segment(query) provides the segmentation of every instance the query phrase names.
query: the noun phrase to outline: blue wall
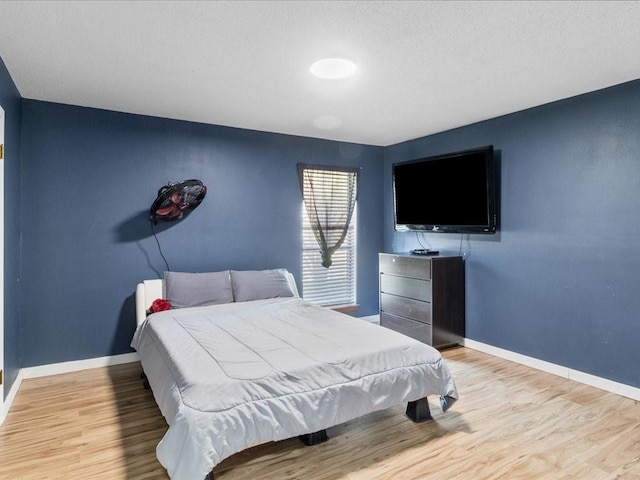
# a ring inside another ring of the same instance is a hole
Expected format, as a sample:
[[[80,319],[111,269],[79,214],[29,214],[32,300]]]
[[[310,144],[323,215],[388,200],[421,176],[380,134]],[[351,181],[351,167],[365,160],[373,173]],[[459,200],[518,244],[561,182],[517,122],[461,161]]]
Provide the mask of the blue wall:
[[[20,215],[21,143],[21,97],[3,62],[0,57],[0,104],[5,112],[4,196],[5,207],[4,218],[4,356],[5,381],[4,394],[6,397],[17,376],[21,364],[20,353],[20,319],[21,315],[20,302],[20,236],[21,232]]]
[[[35,101],[23,100],[23,324],[22,341],[23,367],[130,352],[129,344],[135,326],[133,292],[138,281],[160,277],[165,267],[149,228],[148,211],[159,187],[168,182],[198,177],[210,187],[204,202],[190,215],[179,223],[159,225],[158,238],[172,271],[213,271],[223,269],[253,269],[285,267],[301,279],[301,199],[295,163],[361,166],[358,220],[358,315],[377,314],[377,253],[382,249],[382,186],[383,148],[162,119]]]
[[[640,387],[640,196],[640,80],[393,146],[385,149],[384,194],[384,251],[406,251],[424,244],[447,253],[466,254],[466,329],[468,338],[630,385]],[[492,143],[497,151],[501,181],[500,198],[500,232],[493,236],[473,235],[394,233],[390,167],[394,162],[487,145]]]
[[[362,166],[359,219],[358,315],[377,313],[377,251],[405,251],[423,244],[453,255],[462,252],[467,258],[467,336],[472,339],[640,388],[640,349],[636,346],[640,333],[640,255],[640,80],[386,148],[357,145],[145,117],[35,101],[21,100],[4,66],[0,62],[0,101],[7,114],[5,181],[5,361],[8,389],[20,367],[128,352],[134,326],[133,289],[141,279],[161,276],[164,267],[146,218],[157,189],[166,182],[196,177],[204,180],[211,189],[203,204],[184,221],[159,228],[158,236],[173,271],[285,267],[300,277],[300,199],[295,167],[297,162]],[[495,146],[500,176],[500,231],[494,236],[394,233],[392,224],[391,163],[479,146]]]

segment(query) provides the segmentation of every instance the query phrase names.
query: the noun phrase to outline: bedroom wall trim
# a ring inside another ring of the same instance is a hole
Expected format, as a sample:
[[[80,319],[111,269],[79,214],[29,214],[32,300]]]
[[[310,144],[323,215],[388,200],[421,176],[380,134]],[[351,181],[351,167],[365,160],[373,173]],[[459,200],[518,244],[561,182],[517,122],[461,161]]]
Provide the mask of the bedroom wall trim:
[[[16,377],[0,410],[0,425],[3,424],[7,416],[14,401],[21,384],[23,377],[22,371],[19,370]]]
[[[632,386],[612,381],[604,378],[538,359],[469,339],[464,339],[464,346],[485,353],[526,366],[549,373],[603,390],[612,393],[636,400],[640,400],[640,389]]]
[[[88,369],[97,368],[139,361],[138,353],[134,352],[124,354],[72,361],[22,368],[22,376],[24,379],[41,377],[84,370]]]
[[[555,364],[469,339],[464,339],[464,346],[488,354],[526,366],[594,387],[605,391],[640,401],[640,388],[633,387]],[[15,381],[0,412],[0,425],[4,422],[20,387],[22,380],[78,371],[139,361],[138,353],[131,353],[67,362],[23,368],[19,371]],[[377,315],[372,315],[363,319],[376,323]]]

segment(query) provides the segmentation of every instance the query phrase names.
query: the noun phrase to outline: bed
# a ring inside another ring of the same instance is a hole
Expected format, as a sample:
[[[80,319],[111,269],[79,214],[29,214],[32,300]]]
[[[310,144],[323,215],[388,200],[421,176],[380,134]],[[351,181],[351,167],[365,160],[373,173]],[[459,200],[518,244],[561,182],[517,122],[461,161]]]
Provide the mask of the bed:
[[[284,269],[269,270],[213,272],[209,274],[165,273],[165,279],[143,281],[136,288],[136,318],[138,323],[131,345],[139,354],[146,380],[169,427],[156,450],[158,459],[173,480],[192,480],[213,479],[212,469],[225,458],[254,445],[298,436],[308,446],[327,440],[326,429],[377,410],[407,403],[407,416],[416,422],[431,419],[427,395],[439,395],[441,410],[446,411],[458,397],[454,381],[440,353],[431,347],[380,326],[308,303],[299,297],[294,277]],[[156,298],[167,298],[175,308],[147,315],[148,308]]]

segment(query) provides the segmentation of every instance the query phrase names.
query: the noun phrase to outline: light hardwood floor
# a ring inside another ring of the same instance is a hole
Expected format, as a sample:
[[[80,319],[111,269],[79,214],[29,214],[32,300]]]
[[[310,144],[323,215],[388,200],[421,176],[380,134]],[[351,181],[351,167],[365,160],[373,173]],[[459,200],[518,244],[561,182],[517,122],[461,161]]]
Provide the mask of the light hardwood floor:
[[[329,429],[329,442],[307,448],[295,439],[255,447],[230,457],[213,470],[217,480],[268,480],[481,479],[640,479],[640,403],[462,347],[443,352],[457,383],[461,399],[446,414],[441,413],[434,396],[432,403],[433,421],[415,425],[403,415],[403,406],[381,411]],[[150,392],[141,387],[139,364],[130,364],[24,381],[4,425],[0,429],[0,480],[58,479],[165,480],[169,478],[155,458],[155,447],[167,428]]]

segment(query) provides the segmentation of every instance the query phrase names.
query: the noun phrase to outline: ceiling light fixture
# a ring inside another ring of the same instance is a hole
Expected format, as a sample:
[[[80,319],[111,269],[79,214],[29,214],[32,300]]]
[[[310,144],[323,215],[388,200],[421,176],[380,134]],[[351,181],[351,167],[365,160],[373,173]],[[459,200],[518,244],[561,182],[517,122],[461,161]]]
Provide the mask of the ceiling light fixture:
[[[335,116],[331,115],[321,115],[323,116],[316,117],[313,121],[313,125],[317,128],[324,130],[332,130],[338,128],[343,124],[342,120]]]
[[[325,79],[338,79],[346,77],[353,74],[356,69],[356,65],[352,62],[343,58],[328,58],[319,60],[312,64],[310,68],[311,73],[316,76]]]

